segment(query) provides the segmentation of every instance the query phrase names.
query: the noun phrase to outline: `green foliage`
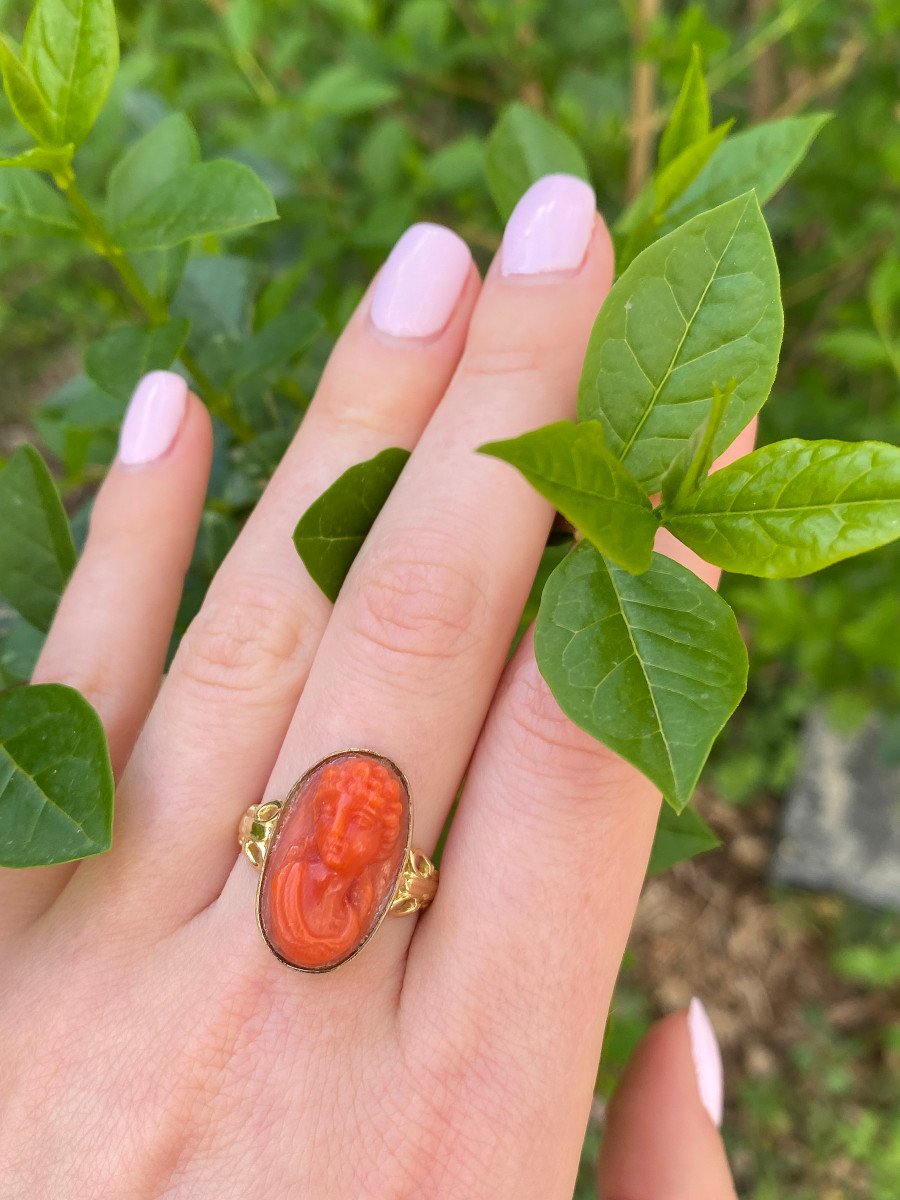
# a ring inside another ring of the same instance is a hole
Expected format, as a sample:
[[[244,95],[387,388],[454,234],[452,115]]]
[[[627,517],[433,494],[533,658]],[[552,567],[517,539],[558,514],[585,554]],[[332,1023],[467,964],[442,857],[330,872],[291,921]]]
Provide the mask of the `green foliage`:
[[[729,570],[773,578],[787,578],[807,574],[900,537],[900,448],[872,442],[849,443],[792,439],[762,447],[709,477],[693,494],[679,500],[663,517],[668,528],[707,561]]]
[[[662,232],[667,232],[706,210],[724,204],[751,189],[755,191],[759,203],[763,204],[779,190],[794,171],[807,152],[812,141],[830,118],[829,114],[812,114],[807,116],[772,121],[741,132],[729,138],[713,153],[708,162],[692,183],[667,211],[662,226]]]
[[[112,225],[111,232],[120,246],[130,251],[165,250],[196,237],[229,232],[276,219],[277,213],[269,190],[251,169],[241,164],[222,160],[191,165],[167,179],[137,201],[123,220]]]
[[[722,843],[703,819],[691,808],[686,808],[680,813],[676,813],[671,806],[664,804],[661,809],[653,844],[648,869],[650,875],[663,873],[678,863],[718,847]]]
[[[0,36],[0,69],[7,98],[19,123],[43,146],[53,141],[55,129],[54,117],[40,89],[20,59],[16,48],[6,36]]]
[[[658,157],[658,168],[663,169],[690,147],[706,138],[710,131],[711,118],[709,97],[698,48],[693,46],[688,69],[668,123],[660,139]]]
[[[391,447],[371,459],[347,469],[304,513],[294,531],[295,546],[309,573],[329,599],[335,600],[352,563],[398,478],[409,457],[409,451]]]
[[[0,865],[7,867],[46,865],[79,859],[106,851],[111,844],[114,785],[103,727],[95,711],[77,691],[54,683],[12,690],[0,695]]]
[[[657,524],[652,507],[645,493],[606,447],[603,426],[595,420],[577,424],[561,421],[511,440],[486,444],[479,450],[514,465],[596,548],[625,569],[638,574],[649,567]]]
[[[148,327],[126,327],[115,330],[95,342],[89,347],[85,357],[85,370],[90,379],[109,395],[125,401],[130,396],[139,380],[150,371],[169,368],[184,344],[189,328],[189,321],[177,318],[165,324]]]
[[[0,171],[0,235],[74,238],[77,234],[77,226],[57,193],[33,171],[18,168]]]
[[[589,173],[582,154],[576,143],[538,113],[516,103],[508,107],[501,115],[488,140],[485,165],[488,186],[502,218],[508,218],[520,197],[532,183],[547,174],[565,173],[589,180]]]
[[[118,70],[119,60],[119,41],[113,0],[36,0],[25,33],[22,49],[22,64],[42,97],[50,118],[49,135],[37,136],[40,142],[58,146],[81,143],[90,131],[103,107]]]
[[[755,199],[750,193],[695,218],[643,251],[618,279],[602,307],[589,342],[579,390],[578,419],[597,419],[604,425],[610,449],[648,490],[656,490],[673,457],[706,416],[716,385],[723,388],[730,379],[735,380],[727,410],[713,443],[719,453],[765,402],[775,375],[782,329],[778,274],[769,234]]]
[[[0,594],[29,624],[42,631],[48,629],[66,582],[75,564],[76,556],[68,521],[52,478],[42,458],[31,446],[22,445],[0,472],[0,512],[3,516],[3,536],[0,540]]]
[[[561,707],[574,722],[630,762],[657,785],[674,809],[680,811],[689,799],[714,740],[741,699],[746,685],[747,657],[733,614],[726,602],[691,571],[660,555],[654,555],[650,569],[637,578],[614,566],[584,542],[554,572],[545,587],[536,629],[535,644],[538,665]]]
[[[707,415],[672,461],[661,481],[661,499],[665,508],[676,508],[705,481],[715,457],[715,444],[735,383],[732,378],[723,390],[714,383],[712,401]]]

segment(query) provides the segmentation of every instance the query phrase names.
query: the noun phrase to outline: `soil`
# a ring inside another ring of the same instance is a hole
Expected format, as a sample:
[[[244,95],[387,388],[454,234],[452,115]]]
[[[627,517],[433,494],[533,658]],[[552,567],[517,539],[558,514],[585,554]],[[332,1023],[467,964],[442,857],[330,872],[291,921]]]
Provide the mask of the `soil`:
[[[813,924],[791,921],[791,908],[775,905],[766,873],[776,834],[778,811],[776,802],[764,798],[747,807],[734,807],[706,795],[698,798],[697,809],[723,840],[723,847],[648,881],[641,900],[631,942],[635,963],[629,974],[663,1012],[686,1005],[693,994],[702,997],[717,1030],[726,1062],[737,1074],[762,1075],[774,1073],[785,1052],[805,1034],[804,1010],[816,1005],[834,1029],[847,1033],[889,1019],[890,996],[862,992],[839,978],[828,963],[821,933]],[[824,918],[841,900],[826,896],[809,897]]]

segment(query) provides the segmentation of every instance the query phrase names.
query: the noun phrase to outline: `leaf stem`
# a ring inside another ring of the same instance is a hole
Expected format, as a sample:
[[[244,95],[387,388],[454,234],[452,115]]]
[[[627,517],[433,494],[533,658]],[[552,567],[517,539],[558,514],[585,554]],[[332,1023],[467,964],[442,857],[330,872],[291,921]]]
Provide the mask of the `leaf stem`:
[[[92,249],[109,263],[118,276],[129,295],[153,325],[160,325],[170,321],[171,317],[167,304],[160,298],[152,294],[143,282],[126,254],[116,242],[100,216],[92,207],[79,188],[74,171],[68,168],[52,177],[66,199]],[[200,390],[211,414],[221,420],[243,443],[252,440],[253,431],[241,415],[236,412],[231,397],[216,386],[199,364],[192,352],[185,347],[178,355]]]

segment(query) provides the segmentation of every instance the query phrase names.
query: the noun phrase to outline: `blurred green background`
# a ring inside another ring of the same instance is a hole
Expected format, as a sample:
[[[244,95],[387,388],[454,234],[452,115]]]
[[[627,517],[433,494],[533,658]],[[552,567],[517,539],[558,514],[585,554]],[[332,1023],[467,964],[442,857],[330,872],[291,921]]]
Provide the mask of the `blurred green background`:
[[[118,4],[124,63],[109,106],[75,161],[85,190],[99,193],[120,150],[174,109],[190,115],[207,156],[224,155],[250,163],[273,190],[283,219],[249,234],[197,247],[194,312],[205,311],[209,358],[282,312],[314,308],[325,324],[309,352],[272,372],[264,387],[265,433],[230,455],[239,467],[216,481],[181,619],[187,620],[244,509],[252,503],[308,400],[328,347],[395,238],[416,218],[450,222],[468,241],[484,266],[502,232],[484,180],[484,141],[502,106],[516,99],[546,114],[579,143],[590,166],[601,209],[612,221],[646,171],[644,158],[681,81],[693,44],[704,54],[716,121],[735,116],[739,129],[759,120],[823,109],[835,112],[795,178],[767,209],[782,273],[786,328],[781,370],[762,423],[762,441],[790,435],[900,441],[898,197],[900,190],[900,2],[893,0],[759,0],[678,4],[667,0],[237,0],[125,0]],[[772,890],[764,880],[780,803],[796,766],[798,732],[806,711],[823,703],[837,728],[852,732],[876,709],[885,716],[886,750],[900,760],[900,542],[802,581],[726,580],[751,651],[751,693],[714,754],[700,806],[726,846],[649,884],[617,1000],[578,1192],[586,1196],[602,1115],[602,1098],[647,1020],[699,991],[721,1031],[728,1067],[727,1137],[741,1194],[756,1199],[896,1198],[900,1167],[900,1114],[893,1078],[900,1060],[898,921],[831,898]],[[111,455],[119,412],[98,409],[79,377],[83,347],[133,312],[104,264],[63,243],[4,239],[0,241],[0,452],[36,435],[54,457],[74,512]],[[19,37],[29,5],[0,0],[0,26]],[[13,679],[29,647],[6,641],[0,668]],[[7,110],[0,108],[0,146],[11,152],[23,144]]]

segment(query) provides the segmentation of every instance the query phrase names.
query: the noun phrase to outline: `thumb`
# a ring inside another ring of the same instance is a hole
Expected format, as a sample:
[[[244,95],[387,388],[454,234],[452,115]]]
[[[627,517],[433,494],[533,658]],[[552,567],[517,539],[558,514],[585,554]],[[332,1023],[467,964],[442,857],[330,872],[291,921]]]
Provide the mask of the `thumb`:
[[[610,1103],[598,1171],[600,1200],[735,1200],[736,1195],[723,1144],[717,1128],[722,1118],[723,1073],[719,1049],[711,1024],[701,1001],[693,999],[688,1010],[672,1014],[653,1025],[636,1050]]]

